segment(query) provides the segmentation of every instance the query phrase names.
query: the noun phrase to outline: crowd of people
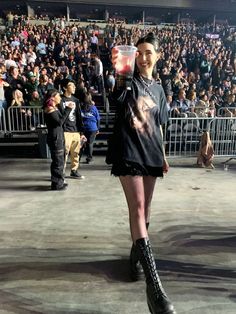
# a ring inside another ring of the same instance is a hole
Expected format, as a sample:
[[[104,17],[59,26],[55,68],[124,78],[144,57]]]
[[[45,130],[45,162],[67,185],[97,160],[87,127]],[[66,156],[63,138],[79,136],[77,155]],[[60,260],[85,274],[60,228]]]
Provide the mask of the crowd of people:
[[[55,88],[62,92],[61,83],[65,78],[74,80],[76,88],[75,95],[82,103],[85,89],[92,92],[102,93],[105,87],[108,93],[113,90],[115,83],[115,78],[110,59],[112,48],[119,44],[135,44],[142,34],[151,30],[156,35],[160,43],[160,58],[157,64],[155,78],[162,85],[166,95],[171,117],[184,116],[190,112],[202,117],[220,115],[235,116],[236,74],[235,42],[236,36],[229,26],[218,26],[213,29],[211,25],[205,25],[198,28],[195,24],[187,25],[180,24],[170,28],[150,27],[144,30],[142,26],[127,27],[124,23],[117,24],[112,21],[102,30],[96,25],[90,24],[85,27],[78,25],[62,23],[51,20],[47,25],[30,26],[29,21],[25,18],[20,20],[14,19],[7,27],[5,32],[1,34],[0,55],[0,98],[1,107],[7,108],[13,104],[15,90],[22,92],[23,96],[21,103],[26,105],[41,104],[46,93],[50,89]],[[206,33],[217,32],[217,36],[207,38]]]
[[[82,127],[77,125],[74,131],[82,134],[86,133],[86,137],[76,138],[76,143],[82,142],[86,143],[80,153],[78,148],[72,151],[73,143],[68,143],[66,156],[70,154],[75,159],[70,173],[76,177],[82,177],[77,171],[79,163],[79,156],[83,151],[89,164],[93,158],[93,145],[96,135],[99,131],[99,113],[94,102],[94,95],[107,95],[112,109],[113,99],[108,97],[113,92],[115,84],[115,73],[111,61],[112,48],[121,44],[135,45],[142,36],[151,31],[157,38],[160,44],[159,57],[154,69],[154,77],[157,83],[162,85],[167,101],[170,117],[209,117],[222,116],[231,117],[236,116],[236,32],[227,25],[214,25],[179,24],[169,27],[153,26],[145,28],[141,25],[127,25],[123,22],[109,21],[105,28],[101,29],[98,25],[90,23],[83,27],[74,23],[66,23],[65,18],[48,20],[48,24],[32,25],[26,17],[19,19],[10,13],[6,27],[0,38],[0,108],[6,109],[10,107],[19,108],[19,114],[24,116],[25,123],[34,121],[33,126],[40,122],[38,117],[32,115],[30,108],[42,107],[46,96],[50,90],[58,90],[61,95],[69,94],[64,82],[71,83],[73,91],[68,97],[74,97],[73,103],[78,103],[82,121],[87,128],[82,133]],[[66,135],[68,130],[66,126],[64,130]]]

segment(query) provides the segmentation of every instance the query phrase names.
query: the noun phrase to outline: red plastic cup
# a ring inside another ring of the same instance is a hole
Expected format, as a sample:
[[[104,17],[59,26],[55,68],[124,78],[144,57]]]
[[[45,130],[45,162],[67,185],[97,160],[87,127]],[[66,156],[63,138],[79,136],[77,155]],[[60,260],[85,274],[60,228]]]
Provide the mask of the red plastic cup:
[[[115,67],[116,73],[116,80],[117,88],[120,89],[131,89],[131,84],[133,76],[135,63],[136,54],[137,48],[133,46],[124,45],[120,45],[115,47],[118,51],[118,55]]]

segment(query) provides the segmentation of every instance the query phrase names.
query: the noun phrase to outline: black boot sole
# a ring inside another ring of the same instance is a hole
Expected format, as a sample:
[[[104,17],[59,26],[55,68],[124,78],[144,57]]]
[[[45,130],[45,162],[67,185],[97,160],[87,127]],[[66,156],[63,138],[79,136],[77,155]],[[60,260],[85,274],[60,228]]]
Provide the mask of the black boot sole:
[[[170,310],[164,311],[154,312],[156,311],[152,309],[150,304],[148,303],[147,302],[149,310],[151,314],[176,314],[178,313],[174,310]]]

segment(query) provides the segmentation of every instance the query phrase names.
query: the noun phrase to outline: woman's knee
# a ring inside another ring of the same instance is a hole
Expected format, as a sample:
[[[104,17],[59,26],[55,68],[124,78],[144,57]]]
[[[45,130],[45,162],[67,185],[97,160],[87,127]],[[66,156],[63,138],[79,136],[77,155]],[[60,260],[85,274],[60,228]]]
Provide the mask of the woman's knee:
[[[143,204],[138,204],[140,205],[134,206],[131,208],[130,209],[130,216],[131,220],[135,220],[136,221],[140,220],[145,219],[145,209]]]

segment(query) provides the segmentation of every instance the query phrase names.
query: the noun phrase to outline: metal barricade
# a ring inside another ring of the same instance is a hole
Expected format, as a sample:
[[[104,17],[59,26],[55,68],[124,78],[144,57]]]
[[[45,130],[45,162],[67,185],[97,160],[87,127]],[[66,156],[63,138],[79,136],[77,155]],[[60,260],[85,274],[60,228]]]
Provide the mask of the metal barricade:
[[[211,140],[214,148],[215,156],[235,157],[236,153],[236,117],[231,118],[223,117],[208,118],[192,117],[184,117],[182,118],[170,118],[163,131],[165,147],[167,156],[176,157],[193,157],[197,156],[201,137],[204,131],[209,131]],[[6,128],[6,113],[4,109],[0,109],[0,132],[20,133],[35,132],[41,128],[45,129],[44,115],[41,107],[21,106],[23,107],[12,107],[8,108],[8,125]],[[99,139],[105,143],[107,140],[106,135],[112,131],[111,125],[112,126],[114,122],[115,114],[109,114],[105,113],[101,115],[101,123],[104,130],[104,138]]]
[[[210,122],[209,129],[211,139],[213,144],[215,155],[216,156],[226,156],[231,157],[236,155],[236,118],[218,117],[217,117]]]
[[[5,109],[4,108],[0,108],[0,134],[4,134],[4,136],[7,132],[6,124],[6,120]]]
[[[236,152],[236,118],[223,118],[218,117],[214,118],[171,118],[167,124],[164,129],[164,138],[166,153],[167,156],[176,157],[192,157],[196,156],[199,149],[200,140],[202,135],[204,131],[209,131],[215,153],[215,156],[235,156]]]
[[[231,112],[233,114],[235,114],[236,112],[236,107],[221,107],[223,108],[219,108],[217,112],[217,116],[220,117],[224,117]]]
[[[44,116],[43,111],[41,107],[22,106],[18,107],[16,106],[12,106],[8,108],[8,120],[9,132],[14,133],[18,133],[35,132],[37,127],[41,127],[45,125]]]

